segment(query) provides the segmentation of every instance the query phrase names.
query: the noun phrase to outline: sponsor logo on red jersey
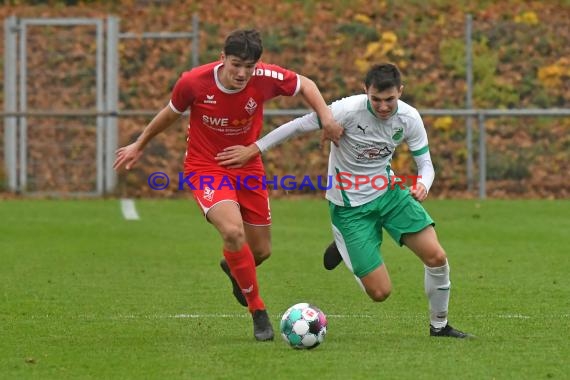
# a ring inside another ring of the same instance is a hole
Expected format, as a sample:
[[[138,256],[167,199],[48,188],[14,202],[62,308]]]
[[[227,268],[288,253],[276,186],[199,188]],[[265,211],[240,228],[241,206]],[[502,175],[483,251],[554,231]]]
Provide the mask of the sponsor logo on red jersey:
[[[216,104],[216,100],[214,99],[214,95],[206,95],[206,100],[205,98],[203,102],[207,104]]]

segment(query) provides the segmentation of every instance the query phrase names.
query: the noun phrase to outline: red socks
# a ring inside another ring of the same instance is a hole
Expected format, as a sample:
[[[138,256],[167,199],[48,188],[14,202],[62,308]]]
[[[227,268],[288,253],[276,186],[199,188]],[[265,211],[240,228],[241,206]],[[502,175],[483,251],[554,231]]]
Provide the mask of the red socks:
[[[256,310],[265,309],[265,305],[259,295],[259,291],[256,274],[256,267],[253,255],[248,244],[244,244],[239,252],[231,252],[224,249],[223,254],[230,269],[232,275],[240,287],[247,301],[249,311],[252,312]]]

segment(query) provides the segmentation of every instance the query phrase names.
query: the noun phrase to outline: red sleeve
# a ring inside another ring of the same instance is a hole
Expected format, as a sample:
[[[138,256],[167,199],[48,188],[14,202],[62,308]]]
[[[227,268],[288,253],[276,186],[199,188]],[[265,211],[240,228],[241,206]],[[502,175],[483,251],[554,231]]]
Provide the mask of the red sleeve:
[[[194,99],[194,94],[192,93],[191,78],[191,71],[187,71],[182,74],[176,83],[173,89],[171,96],[171,106],[174,107],[174,111],[180,113],[184,113],[192,103]]]
[[[259,63],[256,67],[254,75],[260,82],[266,99],[270,99],[279,96],[293,96],[297,94],[300,88],[300,79],[296,73],[292,71],[279,66],[271,64]]]

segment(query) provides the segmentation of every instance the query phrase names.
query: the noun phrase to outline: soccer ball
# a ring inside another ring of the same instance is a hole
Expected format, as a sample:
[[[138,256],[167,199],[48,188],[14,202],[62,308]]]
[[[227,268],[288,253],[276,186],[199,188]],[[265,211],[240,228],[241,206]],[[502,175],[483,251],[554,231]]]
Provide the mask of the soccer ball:
[[[298,303],[286,310],[281,319],[280,326],[280,331],[283,338],[291,347],[298,349],[313,349],[320,345],[324,340],[327,330],[327,322],[326,315],[317,307],[308,303]]]

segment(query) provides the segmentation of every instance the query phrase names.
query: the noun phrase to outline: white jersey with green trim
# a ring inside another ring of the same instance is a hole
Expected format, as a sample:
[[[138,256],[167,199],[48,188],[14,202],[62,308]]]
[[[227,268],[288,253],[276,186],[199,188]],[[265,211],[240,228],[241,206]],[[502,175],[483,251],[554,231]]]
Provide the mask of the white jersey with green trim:
[[[357,206],[367,203],[381,195],[388,189],[389,183],[394,182],[390,177],[390,164],[396,148],[401,142],[406,142],[411,152],[416,156],[428,152],[428,139],[421,117],[416,109],[403,101],[398,100],[397,109],[393,115],[385,120],[377,118],[370,106],[367,95],[363,94],[349,97],[334,102],[331,106],[334,118],[344,127],[344,134],[339,143],[338,147],[332,144],[329,159],[328,177],[334,181],[326,193],[326,199],[340,206]]]
[[[427,175],[426,190],[430,188],[433,178],[433,168],[429,154],[428,139],[421,116],[415,108],[398,99],[397,109],[393,115],[385,120],[377,118],[370,105],[366,94],[347,97],[336,101],[330,105],[334,118],[344,129],[344,133],[339,142],[338,147],[331,143],[331,150],[329,158],[326,198],[333,203],[340,206],[353,207],[367,203],[382,195],[393,182],[390,164],[396,147],[405,141],[417,162],[426,162],[425,171]],[[314,112],[289,122],[271,132],[256,143],[262,152],[294,135],[319,129],[319,120]],[[419,182],[423,182],[420,177]]]

